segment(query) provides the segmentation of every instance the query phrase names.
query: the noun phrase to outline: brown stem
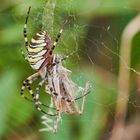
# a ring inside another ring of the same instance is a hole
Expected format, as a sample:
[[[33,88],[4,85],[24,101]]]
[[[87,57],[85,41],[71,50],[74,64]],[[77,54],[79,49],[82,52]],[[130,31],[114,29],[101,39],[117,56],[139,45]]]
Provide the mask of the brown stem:
[[[120,61],[120,68],[118,80],[118,92],[117,103],[116,110],[115,121],[112,133],[110,140],[121,140],[123,139],[123,135],[125,120],[126,115],[127,111],[127,108],[129,96],[129,86],[130,82],[129,80],[130,74],[130,70],[131,54],[132,40],[135,34],[139,31],[140,31],[140,14],[139,14],[132,20],[129,23],[124,30],[121,39],[120,56],[124,61],[126,65],[124,65],[123,61]]]

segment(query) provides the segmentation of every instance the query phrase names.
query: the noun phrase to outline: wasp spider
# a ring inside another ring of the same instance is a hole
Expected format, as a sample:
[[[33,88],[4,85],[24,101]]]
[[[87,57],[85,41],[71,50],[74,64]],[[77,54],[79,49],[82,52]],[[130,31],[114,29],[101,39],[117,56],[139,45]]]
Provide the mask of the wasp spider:
[[[72,53],[68,56],[60,57],[62,56],[54,55],[52,53],[63,31],[63,29],[60,30],[54,42],[51,41],[51,39],[46,31],[41,31],[35,34],[31,39],[30,44],[27,37],[27,23],[31,7],[29,7],[24,27],[24,33],[25,47],[27,51],[28,55],[26,57],[23,51],[22,50],[22,54],[29,63],[32,68],[33,69],[37,71],[36,73],[30,76],[25,80],[24,79],[23,84],[21,88],[21,93],[20,91],[21,96],[30,101],[35,102],[35,105],[36,109],[42,112],[47,115],[52,116],[56,116],[56,118],[54,122],[54,126],[55,132],[57,129],[57,124],[59,120],[60,113],[66,113],[66,112],[71,114],[75,113],[82,114],[84,107],[86,95],[90,92],[88,91],[89,87],[89,82],[87,82],[86,87],[81,90],[83,94],[79,97],[77,96],[79,91],[77,91],[76,87],[78,87],[75,83],[70,80],[70,74],[69,76],[70,71],[63,67],[61,64],[62,61],[67,59],[67,58],[74,53]],[[47,93],[51,95],[51,97],[53,100],[55,113],[54,114],[50,113],[47,112],[42,109],[41,106],[50,107],[46,105],[39,101],[39,92],[40,88],[45,84]],[[36,88],[34,93],[31,87],[34,81],[39,80],[37,79],[41,78],[41,80]],[[83,98],[82,102],[82,106],[80,110],[77,104],[75,100],[81,99],[79,98]],[[24,93],[25,88],[29,89],[28,90],[31,95],[32,99],[29,99]]]

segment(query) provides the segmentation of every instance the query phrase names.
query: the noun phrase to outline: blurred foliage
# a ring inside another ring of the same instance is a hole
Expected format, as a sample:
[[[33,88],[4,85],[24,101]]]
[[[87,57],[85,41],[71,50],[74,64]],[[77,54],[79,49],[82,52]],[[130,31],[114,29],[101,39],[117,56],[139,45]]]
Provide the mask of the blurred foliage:
[[[90,95],[88,95],[84,114],[81,116],[73,116],[63,115],[63,122],[59,124],[59,130],[57,134],[42,132],[37,131],[42,127],[40,118],[41,113],[36,111],[33,104],[28,102],[21,98],[19,94],[22,81],[28,76],[34,73],[27,62],[25,62],[20,53],[20,47],[24,46],[23,37],[23,28],[28,7],[32,5],[31,13],[29,18],[28,27],[29,38],[36,32],[41,29],[42,19],[42,15],[46,1],[44,0],[32,0],[28,1],[16,0],[11,1],[7,0],[1,0],[0,11],[0,20],[1,18],[0,27],[0,57],[1,55],[0,64],[0,131],[0,140],[43,140],[47,139],[51,140],[55,139],[60,140],[92,140],[90,139],[98,140],[102,138],[105,140],[104,135],[109,135],[109,130],[110,126],[113,121],[116,99],[117,85],[116,87],[117,78],[117,74],[113,74],[118,72],[118,64],[119,58],[110,52],[105,55],[112,58],[110,64],[109,70],[105,62],[105,67],[103,67],[105,59],[104,55],[106,52],[103,47],[101,48],[100,44],[97,44],[97,50],[94,51],[95,41],[88,45],[87,41],[93,40],[94,36],[98,41],[108,42],[108,48],[118,53],[119,51],[120,37],[123,29],[128,22],[137,14],[140,7],[138,7],[140,3],[139,0],[120,0],[116,1],[112,0],[57,0],[54,12],[54,21],[53,28],[54,32],[50,33],[53,41],[59,29],[63,26],[63,22],[69,17],[71,18],[65,27],[63,35],[54,53],[67,54],[78,48],[78,52],[67,61],[64,64],[67,68],[72,70],[73,80],[80,85],[84,86],[87,80],[91,81],[93,87]],[[135,37],[133,43],[134,46],[132,52],[132,66],[137,69],[139,69],[139,58],[140,32]],[[97,38],[101,34],[98,28],[98,24],[101,30],[104,27],[110,27],[110,33],[106,29],[104,36]],[[91,59],[95,61],[96,65],[101,59],[100,67],[98,68],[92,63],[87,54],[89,54]],[[95,57],[94,53],[98,54],[99,60]],[[101,25],[99,19],[103,19]],[[102,53],[97,52],[99,48]],[[131,90],[135,91],[133,86]],[[108,26],[104,25],[106,22]],[[117,69],[117,71],[110,69]],[[107,69],[107,71],[103,69]]]

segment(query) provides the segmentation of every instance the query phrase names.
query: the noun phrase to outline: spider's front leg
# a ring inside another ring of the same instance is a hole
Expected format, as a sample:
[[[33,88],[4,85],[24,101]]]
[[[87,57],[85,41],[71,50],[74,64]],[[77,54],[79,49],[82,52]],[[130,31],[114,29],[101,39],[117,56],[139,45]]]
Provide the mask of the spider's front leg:
[[[57,44],[57,43],[59,40],[61,36],[63,31],[63,27],[64,27],[68,20],[65,20],[65,21],[62,28],[60,30],[57,34],[56,38],[53,44],[52,51],[54,49]]]
[[[29,7],[27,15],[24,26],[23,30],[24,38],[25,47],[28,53],[28,48],[29,42],[27,36],[27,23],[30,11],[31,7]],[[21,47],[21,53],[24,59],[27,61],[27,57],[25,53]]]

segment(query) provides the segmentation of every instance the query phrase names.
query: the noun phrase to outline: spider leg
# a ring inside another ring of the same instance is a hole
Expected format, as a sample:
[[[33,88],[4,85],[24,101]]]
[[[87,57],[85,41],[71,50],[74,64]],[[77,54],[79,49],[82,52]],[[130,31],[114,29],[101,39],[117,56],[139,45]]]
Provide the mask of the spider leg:
[[[54,49],[58,41],[61,36],[63,31],[63,27],[64,27],[68,20],[66,19],[63,25],[63,26],[58,33],[55,40],[53,44],[52,51]]]
[[[38,72],[30,76],[25,80],[23,82],[21,89],[20,95],[24,98],[29,101],[33,101],[32,100],[25,96],[24,93],[25,88],[27,87],[31,96],[32,96],[33,100],[35,100],[35,97],[33,92],[31,88],[31,84],[40,77],[40,75]]]
[[[41,109],[39,105],[45,105],[43,104],[39,101],[39,91],[40,89],[43,85],[46,80],[46,78],[44,79],[39,83],[37,88],[36,89],[35,103],[35,106],[38,111],[42,111],[41,112],[50,116],[54,116],[57,114],[51,114],[47,113],[43,110]],[[48,105],[47,107],[49,108]],[[54,107],[53,109],[55,109]]]
[[[63,31],[63,29],[60,29],[60,30],[57,35],[54,43],[53,44],[52,51],[54,49],[59,39],[60,38]]]
[[[39,73],[36,73],[30,76],[24,81],[23,82],[21,89],[20,95],[27,100],[31,102],[35,102],[35,96],[31,87],[31,84],[40,77]],[[24,91],[26,87],[28,89],[31,96],[32,96],[33,100],[30,99],[24,95]],[[39,104],[45,107],[50,108],[50,107],[40,102],[39,103]],[[51,108],[54,109],[56,108]]]
[[[31,7],[29,7],[28,11],[25,22],[23,30],[24,37],[25,47],[28,52],[28,44],[29,46],[27,35],[27,23],[30,11]],[[26,56],[24,51],[23,50],[21,46],[21,50],[20,50],[23,57],[27,62],[27,56]]]
[[[39,91],[43,84],[44,84],[45,80],[44,78],[38,85],[38,87],[36,89],[35,104],[35,105],[38,110],[42,110],[39,108]]]
[[[38,104],[48,108],[53,109],[55,110],[56,108],[48,106],[48,105],[41,103],[43,102],[38,101]],[[31,102],[35,102],[36,101],[35,97],[36,98],[34,95],[33,99],[35,100],[28,99],[30,98],[25,97],[26,99],[27,100]],[[29,86],[28,87],[27,86],[28,90],[32,88]]]
[[[27,35],[27,23],[30,11],[31,7],[29,7],[26,18],[23,31],[24,35],[24,38],[26,50],[28,50],[28,44],[29,46]]]

